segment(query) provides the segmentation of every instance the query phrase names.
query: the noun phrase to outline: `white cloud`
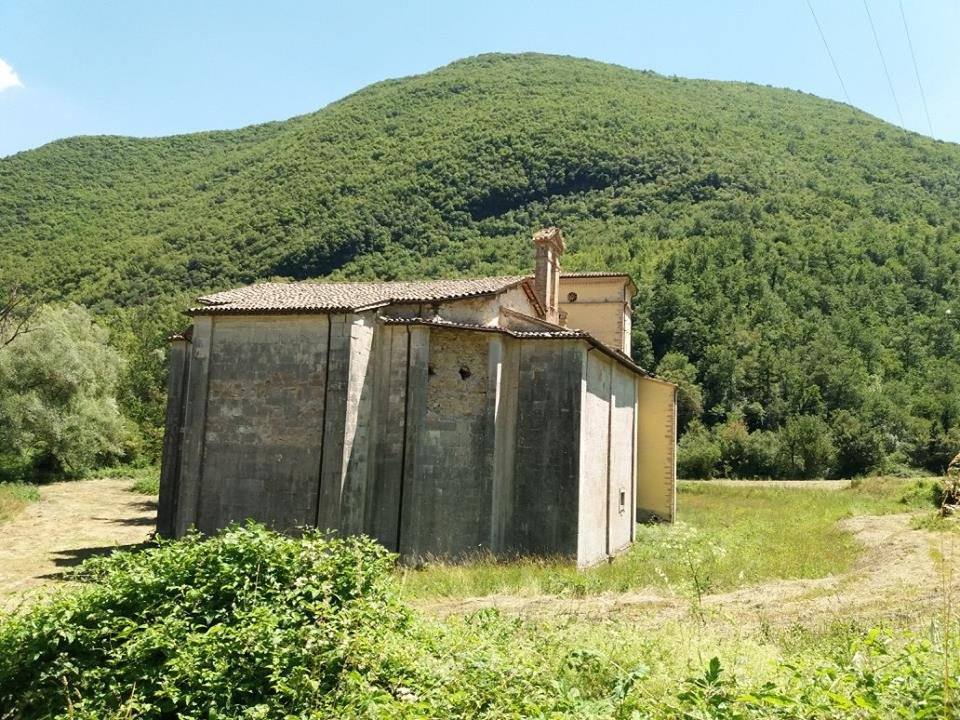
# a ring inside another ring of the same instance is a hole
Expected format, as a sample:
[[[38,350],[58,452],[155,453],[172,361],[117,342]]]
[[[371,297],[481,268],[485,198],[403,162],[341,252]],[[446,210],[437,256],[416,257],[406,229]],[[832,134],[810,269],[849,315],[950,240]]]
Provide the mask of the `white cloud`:
[[[22,83],[16,73],[10,65],[1,58],[0,59],[0,92],[12,87],[22,86]]]

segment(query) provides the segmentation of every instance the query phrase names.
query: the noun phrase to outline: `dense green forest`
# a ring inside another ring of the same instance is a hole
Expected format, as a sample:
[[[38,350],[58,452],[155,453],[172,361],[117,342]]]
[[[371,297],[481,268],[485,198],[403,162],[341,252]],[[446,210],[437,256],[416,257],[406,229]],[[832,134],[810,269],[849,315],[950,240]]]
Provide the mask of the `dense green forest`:
[[[0,282],[21,284],[43,302],[74,301],[90,308],[129,361],[119,381],[121,408],[141,428],[143,452],[154,452],[162,406],[163,364],[155,352],[189,295],[270,277],[413,278],[517,272],[531,268],[530,231],[559,224],[569,238],[565,268],[629,270],[639,284],[633,352],[640,363],[682,384],[683,471],[689,475],[841,475],[924,466],[937,471],[960,446],[960,311],[960,147],[906,132],[851,107],[797,92],[746,84],[679,79],[571,58],[528,54],[479,56],[422,75],[377,83],[308,116],[237,130],[153,139],[75,137],[0,160]]]

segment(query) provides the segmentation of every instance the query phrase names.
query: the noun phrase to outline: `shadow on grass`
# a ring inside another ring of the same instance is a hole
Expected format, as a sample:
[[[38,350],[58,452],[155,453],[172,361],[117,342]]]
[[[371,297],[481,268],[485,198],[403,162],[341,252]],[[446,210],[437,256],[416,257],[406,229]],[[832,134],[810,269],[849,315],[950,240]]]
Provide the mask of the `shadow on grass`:
[[[141,516],[143,517],[119,518],[109,518],[97,517],[91,519],[93,520],[115,525],[130,526],[152,526],[156,524],[156,516]]]
[[[64,569],[63,571],[39,575],[37,578],[53,580],[68,580],[72,569],[77,567],[89,558],[107,556],[117,551],[136,552],[155,546],[151,540],[146,542],[122,545],[116,545],[59,550],[52,552],[54,565]]]
[[[118,525],[131,526],[153,526],[156,522],[156,514],[158,506],[157,501],[146,500],[129,503],[131,507],[137,510],[151,513],[150,515],[122,518],[93,517],[92,520]]]

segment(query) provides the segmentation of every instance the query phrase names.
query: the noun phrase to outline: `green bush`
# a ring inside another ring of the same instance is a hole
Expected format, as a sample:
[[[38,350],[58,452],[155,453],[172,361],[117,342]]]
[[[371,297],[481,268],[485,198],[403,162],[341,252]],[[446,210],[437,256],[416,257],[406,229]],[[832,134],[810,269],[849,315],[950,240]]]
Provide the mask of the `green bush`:
[[[880,467],[886,458],[885,438],[880,428],[870,425],[848,410],[838,410],[831,419],[831,429],[836,448],[836,474],[842,477],[852,477]]]
[[[723,475],[727,477],[746,477],[750,475],[745,471],[747,446],[749,442],[749,434],[746,424],[739,419],[731,418],[725,423],[716,427],[715,432],[721,455],[721,463]]]
[[[349,684],[357,667],[365,668],[364,647],[409,622],[409,614],[396,598],[388,575],[394,558],[378,545],[363,539],[328,540],[312,533],[297,541],[254,526],[232,528],[205,542],[197,535],[135,554],[121,553],[84,563],[81,577],[92,584],[86,589],[2,622],[0,633],[0,717],[47,717],[68,714],[72,717],[101,718],[123,713],[146,718],[231,716],[246,708],[248,717],[274,717],[279,712],[322,706],[322,698],[343,683]]]
[[[677,464],[678,474],[681,478],[692,479],[708,479],[714,477],[721,460],[721,448],[710,432],[695,422],[691,428],[681,439],[678,444],[677,455]]]
[[[777,433],[763,430],[757,430],[749,434],[743,449],[743,463],[739,470],[742,477],[759,478],[767,478],[776,477],[778,473],[778,459],[780,447]]]

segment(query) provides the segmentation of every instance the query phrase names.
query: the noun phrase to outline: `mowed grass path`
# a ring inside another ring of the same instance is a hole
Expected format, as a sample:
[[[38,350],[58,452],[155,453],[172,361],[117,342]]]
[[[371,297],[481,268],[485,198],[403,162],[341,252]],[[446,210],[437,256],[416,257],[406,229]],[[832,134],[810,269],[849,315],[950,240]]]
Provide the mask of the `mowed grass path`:
[[[678,521],[675,525],[638,526],[635,546],[614,561],[580,572],[568,562],[552,558],[500,561],[486,556],[464,565],[438,563],[400,571],[405,594],[412,598],[485,596],[495,594],[526,595],[550,594],[575,596],[605,592],[629,592],[646,588],[669,589],[696,584],[699,592],[716,592],[774,579],[823,577],[849,570],[859,551],[853,538],[838,525],[838,521],[856,515],[876,515],[931,507],[931,491],[934,481],[869,478],[842,489],[803,487],[779,487],[691,482],[680,482],[678,492]]]

